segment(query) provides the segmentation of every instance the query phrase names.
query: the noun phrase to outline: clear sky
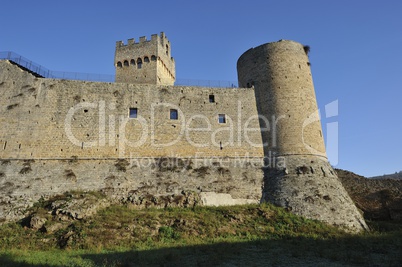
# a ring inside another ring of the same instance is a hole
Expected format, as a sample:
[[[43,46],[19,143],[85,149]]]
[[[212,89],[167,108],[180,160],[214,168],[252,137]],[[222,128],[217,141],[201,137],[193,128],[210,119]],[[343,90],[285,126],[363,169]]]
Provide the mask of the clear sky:
[[[191,79],[237,81],[236,62],[241,54],[252,47],[282,39],[295,40],[311,47],[310,58],[313,76],[319,107],[323,110],[328,103],[338,100],[338,115],[327,119],[323,112],[322,121],[324,133],[329,123],[337,122],[339,131],[338,159],[330,158],[331,163],[337,163],[335,167],[346,169],[368,177],[402,170],[402,0],[339,0],[335,1],[319,0],[249,0],[245,1],[223,0],[138,1],[128,0],[111,1],[95,0],[44,1],[38,0],[3,0],[0,5],[1,15],[0,51],[12,50],[52,70],[91,73],[114,74],[113,58],[116,41],[147,36],[164,31],[171,42],[172,54],[176,62],[176,75],[178,79]]]

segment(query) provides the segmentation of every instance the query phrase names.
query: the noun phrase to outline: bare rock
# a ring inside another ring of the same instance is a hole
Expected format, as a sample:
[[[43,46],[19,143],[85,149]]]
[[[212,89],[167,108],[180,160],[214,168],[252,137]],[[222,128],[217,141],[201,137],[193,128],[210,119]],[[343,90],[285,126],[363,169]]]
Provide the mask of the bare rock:
[[[29,224],[29,227],[33,229],[41,229],[44,225],[46,223],[47,219],[37,214],[35,214],[31,216]]]
[[[104,198],[100,199],[92,194],[82,194],[80,195],[75,195],[68,199],[62,200],[57,200],[51,203],[52,214],[57,216],[59,219],[64,220],[68,219],[81,220],[94,214],[99,210],[109,206],[111,202]]]
[[[43,226],[43,230],[47,233],[53,233],[63,228],[64,228],[65,225],[62,223],[51,223],[53,224],[45,225]]]

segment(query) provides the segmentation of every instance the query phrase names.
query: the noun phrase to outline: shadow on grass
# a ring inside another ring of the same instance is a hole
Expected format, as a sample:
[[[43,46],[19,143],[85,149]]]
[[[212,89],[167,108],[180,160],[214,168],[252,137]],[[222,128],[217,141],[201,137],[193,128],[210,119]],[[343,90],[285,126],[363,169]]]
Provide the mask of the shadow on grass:
[[[85,253],[69,251],[61,252],[70,253],[66,262],[52,263],[44,259],[42,263],[31,264],[25,263],[18,259],[18,255],[4,254],[0,256],[0,266],[47,266],[51,267],[58,266],[166,266],[327,266],[402,266],[402,231],[375,235],[369,234],[330,240],[322,240],[309,238],[289,237],[273,240],[248,241],[235,243],[219,242],[208,245],[180,246],[172,240],[168,243],[171,247],[167,248],[152,249],[143,251],[133,250],[122,252]]]

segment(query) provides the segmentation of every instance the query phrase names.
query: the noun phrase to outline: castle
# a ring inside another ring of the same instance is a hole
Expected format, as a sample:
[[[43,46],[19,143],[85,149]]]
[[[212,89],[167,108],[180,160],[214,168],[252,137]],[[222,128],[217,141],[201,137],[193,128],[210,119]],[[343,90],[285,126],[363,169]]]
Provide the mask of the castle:
[[[187,86],[175,86],[175,63],[171,55],[171,44],[162,32],[148,40],[142,36],[139,41],[130,38],[126,44],[117,41],[114,64],[116,69],[115,82],[96,82],[43,78],[10,60],[0,60],[1,123],[0,134],[0,189],[1,195],[0,220],[20,219],[23,209],[31,205],[41,197],[49,197],[69,190],[100,191],[117,200],[124,200],[138,206],[187,206],[191,197],[203,205],[230,205],[267,201],[286,208],[297,214],[357,231],[367,228],[364,220],[338,179],[336,174],[327,160],[311,73],[307,47],[293,41],[282,40],[249,49],[239,59],[237,64],[239,88],[218,88]]]

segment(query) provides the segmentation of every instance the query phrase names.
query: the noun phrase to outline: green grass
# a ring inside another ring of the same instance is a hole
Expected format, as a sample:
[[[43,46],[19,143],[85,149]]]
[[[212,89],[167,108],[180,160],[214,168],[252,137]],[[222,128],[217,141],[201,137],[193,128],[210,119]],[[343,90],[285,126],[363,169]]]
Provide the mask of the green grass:
[[[169,266],[206,266],[226,264],[236,266],[267,266],[271,265],[282,266],[296,265],[327,266],[357,265],[366,266],[402,266],[402,228],[400,224],[382,223],[370,223],[374,231],[355,235],[346,233],[341,230],[319,222],[302,218],[268,204],[225,207],[206,207],[155,209],[138,210],[123,206],[111,206],[100,211],[90,219],[70,221],[58,221],[48,220],[45,225],[60,224],[59,229],[51,233],[30,229],[19,223],[12,223],[0,226],[0,266],[118,266],[159,265],[163,263]],[[44,213],[46,203],[35,205],[35,212]]]

